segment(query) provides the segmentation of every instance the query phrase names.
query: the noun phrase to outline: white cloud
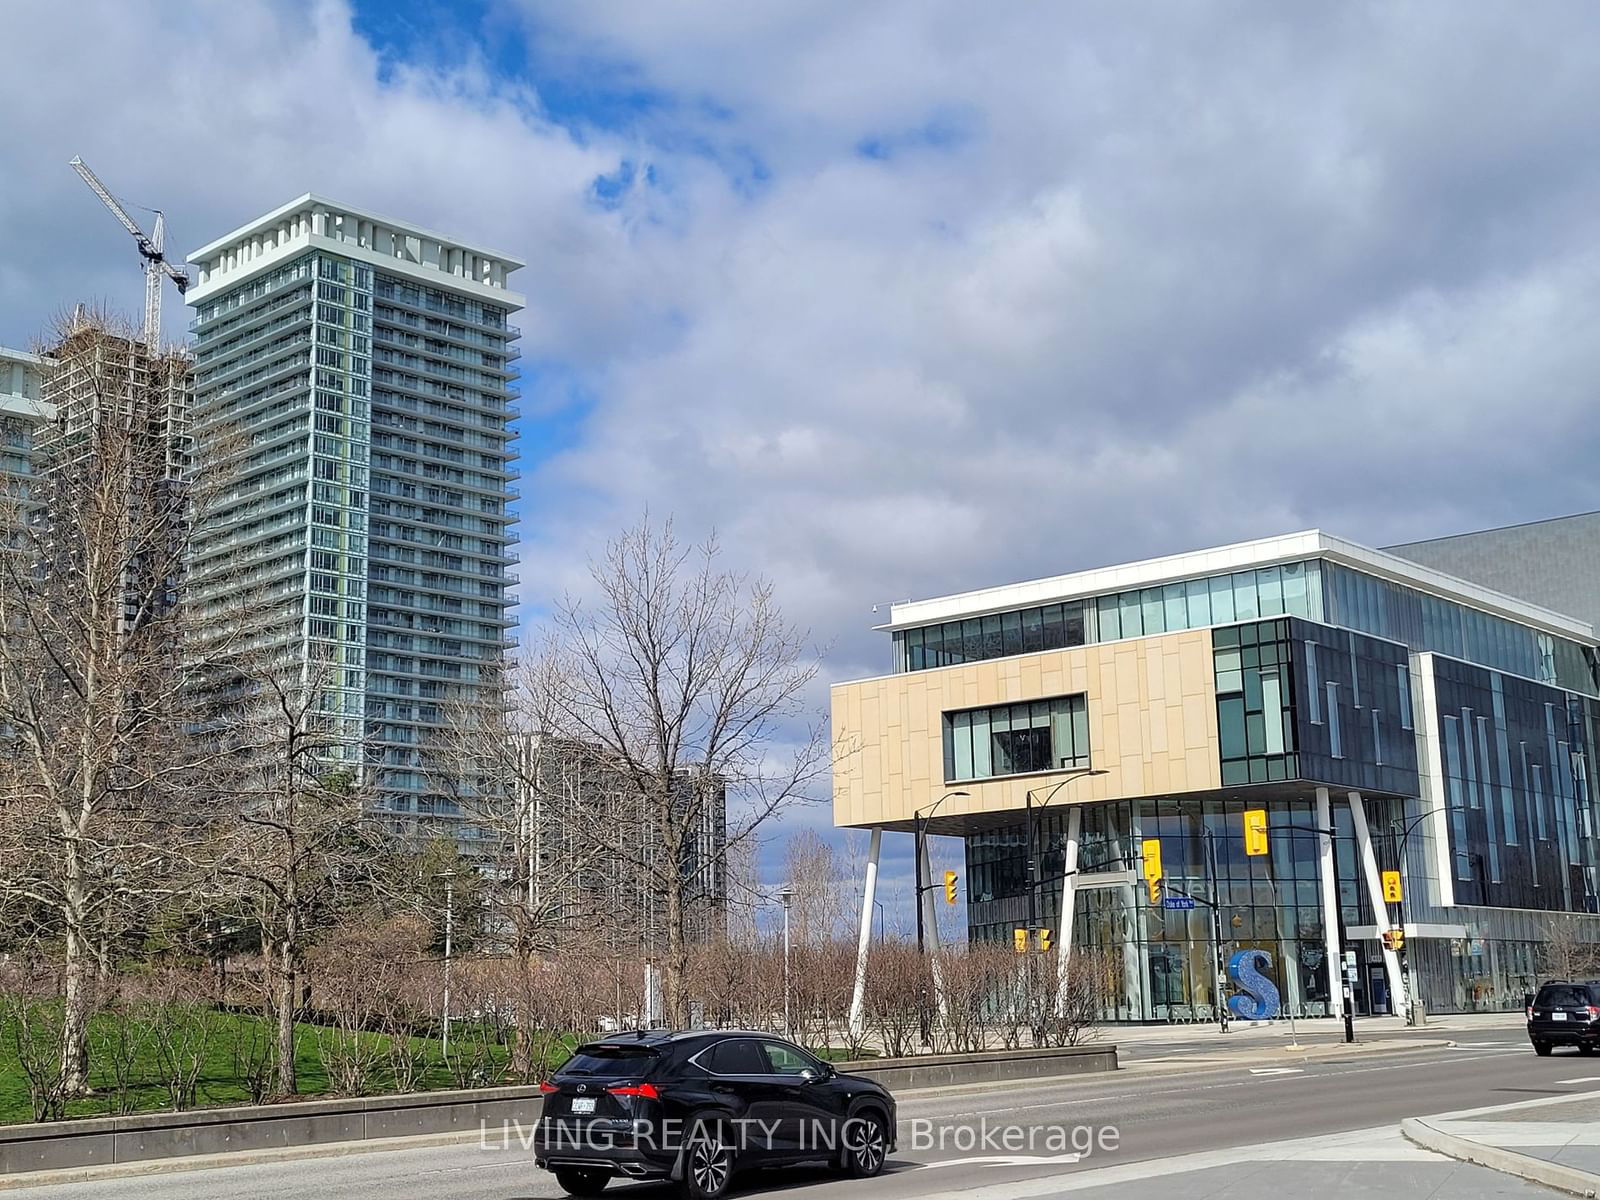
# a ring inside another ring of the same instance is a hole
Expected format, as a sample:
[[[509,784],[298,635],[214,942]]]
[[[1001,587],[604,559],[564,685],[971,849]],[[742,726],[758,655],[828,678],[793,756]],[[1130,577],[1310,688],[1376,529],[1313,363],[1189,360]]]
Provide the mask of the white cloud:
[[[717,525],[734,561],[773,574],[793,615],[833,646],[829,675],[851,678],[883,667],[870,605],[1317,524],[1374,542],[1596,507],[1597,219],[1600,18],[1586,3],[1295,6],[927,3],[524,2],[533,79],[500,79],[487,58],[450,52],[386,70],[339,6],[253,3],[159,6],[11,4],[7,73],[0,76],[0,218],[12,235],[0,271],[0,340],[19,340],[55,305],[87,294],[133,302],[139,285],[131,248],[63,165],[80,151],[122,195],[167,206],[177,240],[191,246],[296,193],[313,188],[497,244],[528,258],[530,411],[575,385],[592,405],[572,447],[530,475],[523,592],[531,600],[581,584],[586,553],[648,504],[690,532]],[[555,91],[629,94],[593,123],[571,102],[554,121],[540,103]],[[610,208],[588,202],[592,179],[633,173]]]

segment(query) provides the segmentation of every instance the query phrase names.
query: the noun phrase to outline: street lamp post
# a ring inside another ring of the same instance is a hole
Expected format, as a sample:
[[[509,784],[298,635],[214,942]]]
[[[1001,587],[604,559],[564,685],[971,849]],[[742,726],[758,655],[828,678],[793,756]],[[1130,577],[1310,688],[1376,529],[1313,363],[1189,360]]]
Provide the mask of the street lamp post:
[[[791,988],[790,964],[791,960],[790,911],[794,893],[790,885],[786,884],[777,891],[776,896],[783,909],[784,1013],[784,1028],[786,1037],[792,1037]]]
[[[1396,915],[1403,938],[1405,923],[1405,902],[1404,898],[1406,865],[1409,836],[1421,821],[1431,816],[1460,807],[1455,805],[1444,805],[1429,809],[1408,820],[1403,817],[1392,817],[1389,823],[1390,829],[1391,851],[1395,860],[1395,870],[1403,875],[1400,898],[1396,901]],[[1408,946],[1404,939],[1396,951],[1402,986],[1408,1011],[1405,1015],[1407,1025],[1416,1024],[1416,1015],[1419,1011],[1409,969]],[[1480,873],[1480,901],[1486,897],[1485,884]],[[1389,918],[1386,910],[1384,917]]]
[[[447,1058],[449,1047],[451,1012],[451,997],[453,934],[453,883],[455,871],[445,871],[434,877],[444,879],[446,886],[445,940],[444,951],[444,975],[441,1056]]]
[[[913,812],[915,897],[917,946],[920,966],[926,955],[923,898],[931,884],[925,882],[923,871],[925,838],[927,825],[933,814],[944,801],[953,797],[966,797],[971,794],[964,790],[953,790],[945,793],[931,804]],[[931,1045],[926,988],[926,969],[919,969],[919,1013],[921,1030],[921,1045]]]
[[[1038,921],[1039,902],[1038,890],[1042,872],[1038,853],[1037,812],[1047,806],[1062,788],[1079,778],[1108,774],[1107,770],[1099,768],[1083,768],[1072,771],[1046,791],[1043,799],[1035,804],[1033,789],[1025,793],[1027,878],[1028,916],[1028,937],[1031,943]],[[1034,972],[1031,955],[1026,962],[1027,1000],[1031,1012],[1034,986]],[[1062,941],[1070,937],[1070,930],[1060,930]]]

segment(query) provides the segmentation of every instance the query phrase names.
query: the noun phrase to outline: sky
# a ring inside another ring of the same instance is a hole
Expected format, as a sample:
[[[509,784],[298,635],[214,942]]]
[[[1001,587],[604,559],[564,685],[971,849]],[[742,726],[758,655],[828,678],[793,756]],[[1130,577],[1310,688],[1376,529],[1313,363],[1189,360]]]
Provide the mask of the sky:
[[[361,0],[2,1],[0,95],[0,344],[27,345],[56,310],[87,298],[134,310],[142,287],[132,243],[65,165],[79,153],[124,200],[166,210],[170,245],[187,250],[310,190],[517,253],[523,293],[522,600],[531,622],[552,597],[584,586],[589,555],[647,508],[694,534],[717,529],[730,565],[765,575],[824,654],[824,684],[884,672],[889,655],[872,606],[1316,526],[1375,546],[1600,507],[1600,337],[1600,10],[1584,2],[1347,2],[957,3],[952,0],[649,0]],[[784,828],[829,826],[825,789]],[[168,292],[166,334],[182,337],[187,316]],[[891,837],[889,872],[905,873],[909,850]]]

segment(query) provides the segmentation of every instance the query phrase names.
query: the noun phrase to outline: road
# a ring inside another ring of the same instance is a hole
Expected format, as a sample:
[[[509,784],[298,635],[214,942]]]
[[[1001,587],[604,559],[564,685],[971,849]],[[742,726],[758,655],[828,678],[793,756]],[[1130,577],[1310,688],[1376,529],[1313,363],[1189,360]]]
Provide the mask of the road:
[[[802,1192],[807,1200],[923,1200],[942,1193],[979,1191],[996,1196],[1048,1191],[1047,1177],[1066,1179],[1076,1172],[1397,1124],[1401,1118],[1545,1096],[1600,1091],[1600,1061],[1566,1054],[1538,1059],[1515,1030],[1495,1030],[1456,1047],[1411,1048],[1314,1060],[1253,1061],[1169,1071],[1154,1066],[1062,1083],[1014,1085],[902,1098],[899,1151],[882,1179],[846,1182],[821,1170],[799,1169],[745,1177],[737,1190],[742,1194]],[[513,1137],[511,1148],[471,1145],[405,1150],[27,1189],[28,1200],[164,1200],[223,1197],[233,1200],[530,1200],[561,1196],[549,1175],[536,1169]],[[992,1161],[1013,1157],[1001,1143],[979,1141],[984,1124],[1036,1130],[1032,1151],[1045,1161]],[[659,1200],[672,1194],[660,1185],[616,1185],[608,1194],[634,1193],[638,1200]],[[1075,1162],[1059,1158],[1057,1140],[1089,1150]]]

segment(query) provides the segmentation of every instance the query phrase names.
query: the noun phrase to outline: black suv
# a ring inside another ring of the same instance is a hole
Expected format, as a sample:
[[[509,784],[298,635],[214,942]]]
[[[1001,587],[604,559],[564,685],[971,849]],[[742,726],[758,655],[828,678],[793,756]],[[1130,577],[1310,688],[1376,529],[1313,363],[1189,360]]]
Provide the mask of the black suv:
[[[724,1193],[735,1170],[822,1160],[861,1178],[879,1174],[896,1140],[896,1105],[889,1092],[873,1080],[841,1073],[790,1042],[762,1033],[719,1031],[682,1032],[642,1031],[580,1046],[550,1080],[539,1085],[546,1096],[534,1141],[535,1163],[554,1172],[559,1186],[574,1196],[596,1196],[612,1178],[674,1180],[690,1200],[709,1200]]]
[[[1553,981],[1543,985],[1527,1006],[1527,1031],[1535,1052],[1541,1056],[1551,1055],[1554,1045],[1575,1045],[1582,1054],[1593,1054],[1600,1043],[1600,982]]]

